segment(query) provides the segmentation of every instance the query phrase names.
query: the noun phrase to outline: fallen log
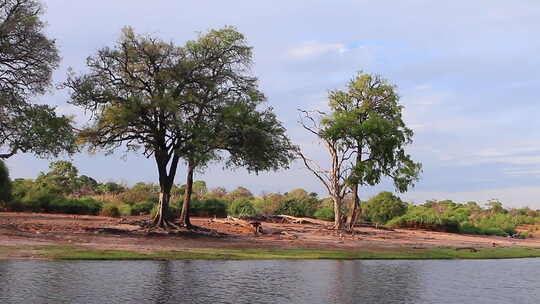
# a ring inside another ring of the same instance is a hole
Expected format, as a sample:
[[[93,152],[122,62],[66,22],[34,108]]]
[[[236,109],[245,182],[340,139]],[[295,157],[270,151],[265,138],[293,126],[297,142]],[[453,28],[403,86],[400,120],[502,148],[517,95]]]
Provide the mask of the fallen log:
[[[295,217],[287,215],[277,215],[275,216],[281,218],[284,220],[290,223],[300,224],[307,223],[318,225],[327,226],[331,226],[333,223],[327,221],[309,218],[303,217]]]
[[[262,234],[263,232],[262,226],[260,222],[259,221],[251,220],[245,220],[238,218],[233,217],[228,215],[227,220],[228,220],[239,225],[244,227],[254,232],[255,235]]]

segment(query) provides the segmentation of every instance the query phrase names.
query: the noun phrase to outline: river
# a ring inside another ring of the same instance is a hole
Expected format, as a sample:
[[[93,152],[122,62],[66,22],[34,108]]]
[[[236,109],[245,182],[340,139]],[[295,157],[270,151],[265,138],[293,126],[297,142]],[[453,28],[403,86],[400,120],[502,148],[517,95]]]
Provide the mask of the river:
[[[414,261],[396,260],[348,261],[318,260],[206,261],[202,260],[186,261],[61,261],[16,260],[0,261],[0,304],[16,303],[251,303],[452,303],[500,304],[540,303],[540,259],[515,259],[511,260],[432,260]]]

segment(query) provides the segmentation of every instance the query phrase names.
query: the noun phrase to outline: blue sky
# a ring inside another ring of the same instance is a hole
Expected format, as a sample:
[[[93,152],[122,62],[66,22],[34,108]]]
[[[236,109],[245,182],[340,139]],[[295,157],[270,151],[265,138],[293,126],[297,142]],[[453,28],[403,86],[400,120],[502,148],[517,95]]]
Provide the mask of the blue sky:
[[[427,199],[453,199],[458,201],[500,199],[507,205],[540,208],[540,106],[537,90],[540,86],[540,4],[537,0],[507,1],[492,0],[460,1],[181,1],[95,0],[91,1],[48,0],[46,16],[49,36],[56,38],[63,59],[61,67],[54,75],[56,83],[65,80],[67,67],[83,72],[86,57],[117,40],[122,26],[131,25],[137,32],[153,34],[180,44],[195,37],[197,32],[229,25],[237,27],[254,47],[254,74],[259,77],[261,87],[286,127],[291,138],[316,158],[324,160],[324,150],[297,126],[297,108],[315,109],[324,107],[328,90],[342,87],[359,70],[380,74],[398,86],[406,121],[415,131],[415,143],[409,147],[410,154],[424,165],[422,180],[402,198],[419,203]],[[284,192],[297,187],[324,194],[323,187],[297,162],[289,170],[249,176],[244,170],[225,170],[217,163],[195,177],[206,180],[210,187],[224,186],[230,190],[242,184],[258,194],[262,191]],[[118,181],[130,184],[137,181],[153,182],[157,180],[154,163],[136,154],[119,153],[111,156],[80,154],[72,159],[82,174],[93,176],[102,181]],[[35,177],[39,171],[46,171],[49,160],[40,160],[30,155],[17,155],[7,161],[12,177]],[[39,100],[57,105],[57,112],[76,116],[78,122],[86,122],[84,114],[66,103],[67,92],[55,91]],[[382,190],[394,190],[386,180],[380,186],[363,189],[364,198]],[[183,183],[184,173],[182,166],[176,183]]]

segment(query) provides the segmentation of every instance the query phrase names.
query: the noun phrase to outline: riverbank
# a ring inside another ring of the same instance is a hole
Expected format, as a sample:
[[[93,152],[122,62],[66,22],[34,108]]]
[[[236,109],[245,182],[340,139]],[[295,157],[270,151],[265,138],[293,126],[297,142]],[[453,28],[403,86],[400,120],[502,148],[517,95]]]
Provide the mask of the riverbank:
[[[483,259],[540,257],[540,239],[519,240],[493,236],[476,236],[407,229],[384,230],[367,227],[357,227],[354,234],[337,233],[319,225],[305,224],[262,223],[264,234],[256,235],[243,227],[205,218],[194,218],[193,223],[202,228],[197,232],[182,230],[172,233],[156,232],[150,233],[134,224],[145,219],[144,217],[132,217],[120,219],[107,217],[14,213],[0,213],[0,259],[120,260],[200,259],[223,260],[262,259]]]
[[[6,246],[0,248],[0,259],[39,259],[62,260],[196,260],[254,260],[285,259],[292,260],[317,259],[352,260],[356,259],[369,260],[388,260],[395,259],[406,260],[429,259],[500,259],[540,257],[540,249],[521,247],[499,248],[413,248],[400,247],[380,248],[371,248],[359,250],[321,250],[307,249],[285,250],[243,249],[228,249],[206,248],[160,251],[145,253],[123,250],[102,250],[71,246],[56,246]]]

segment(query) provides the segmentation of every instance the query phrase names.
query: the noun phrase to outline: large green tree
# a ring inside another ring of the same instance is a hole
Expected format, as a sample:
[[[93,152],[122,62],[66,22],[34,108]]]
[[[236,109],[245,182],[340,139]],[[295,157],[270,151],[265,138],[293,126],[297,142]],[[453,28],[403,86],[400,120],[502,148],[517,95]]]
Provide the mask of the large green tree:
[[[194,58],[194,65],[202,68],[198,74],[198,87],[191,91],[190,98],[196,102],[197,114],[186,129],[189,138],[182,149],[187,166],[187,175],[183,206],[180,218],[181,225],[189,227],[189,204],[191,199],[194,171],[205,167],[209,162],[224,160],[227,167],[243,167],[252,172],[276,169],[287,166],[292,158],[289,139],[285,135],[285,129],[276,117],[271,108],[260,108],[266,99],[263,93],[258,89],[257,78],[251,75],[250,70],[252,63],[252,48],[248,46],[245,37],[233,28],[228,27],[218,30],[213,30],[186,44],[185,49],[190,58]]]
[[[378,184],[383,177],[391,178],[398,192],[404,192],[417,181],[421,170],[421,164],[413,161],[409,154],[405,151],[406,146],[412,143],[413,131],[407,127],[402,118],[403,107],[399,102],[399,97],[395,90],[395,86],[378,75],[373,75],[360,72],[347,84],[347,90],[335,90],[330,92],[329,97],[330,114],[326,116],[323,122],[325,126],[324,137],[339,141],[342,148],[351,151],[351,157],[352,161],[347,182],[352,191],[353,199],[348,209],[347,228],[351,230],[361,211],[360,207],[359,188],[363,186],[372,186]]]
[[[45,157],[51,155],[55,156],[64,151],[75,152],[75,139],[70,119],[65,116],[58,116],[51,106],[31,103],[35,97],[44,94],[51,86],[51,76],[60,59],[54,40],[49,39],[44,32],[44,24],[40,19],[43,9],[40,1],[30,0],[5,0],[0,2],[0,159],[6,159],[19,152],[28,152]]]
[[[231,166],[242,166],[255,170],[273,168],[283,160],[267,149],[275,148],[275,138],[282,139],[284,130],[269,110],[257,111],[256,107],[265,98],[257,89],[256,79],[247,73],[251,59],[251,49],[246,46],[243,36],[232,28],[212,31],[180,47],[153,37],[136,35],[131,28],[126,28],[119,42],[112,48],[104,48],[88,59],[89,73],[81,76],[71,75],[65,85],[72,89],[71,102],[93,112],[96,121],[80,133],[81,137],[94,148],[103,148],[111,151],[124,145],[131,150],[141,148],[147,157],[154,157],[158,169],[160,189],[160,201],[154,224],[162,228],[175,227],[166,219],[171,191],[179,162],[184,160],[188,167],[185,197],[188,206],[192,188],[194,170],[205,166],[209,161],[222,159],[221,151],[227,151],[227,164]],[[189,219],[184,214],[182,223],[189,227]],[[269,147],[259,148],[254,145],[266,143]],[[277,134],[271,132],[277,130]]]

